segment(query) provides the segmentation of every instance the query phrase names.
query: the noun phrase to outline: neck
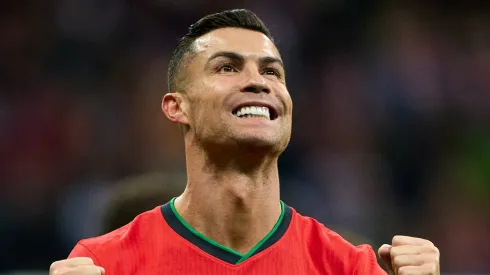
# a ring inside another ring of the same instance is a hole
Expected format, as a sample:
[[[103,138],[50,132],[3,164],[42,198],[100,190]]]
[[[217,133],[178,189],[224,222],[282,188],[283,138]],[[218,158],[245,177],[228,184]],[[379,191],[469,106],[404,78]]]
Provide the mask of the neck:
[[[269,159],[265,158],[261,161],[248,159],[241,165],[237,161],[237,157],[224,161],[215,161],[211,154],[190,148],[186,148],[188,181],[186,189],[182,195],[175,200],[175,207],[184,220],[200,233],[222,245],[241,253],[247,253],[271,231],[279,218],[281,211],[279,192],[279,180],[277,162],[277,158]],[[248,154],[234,154],[240,156],[243,161]]]

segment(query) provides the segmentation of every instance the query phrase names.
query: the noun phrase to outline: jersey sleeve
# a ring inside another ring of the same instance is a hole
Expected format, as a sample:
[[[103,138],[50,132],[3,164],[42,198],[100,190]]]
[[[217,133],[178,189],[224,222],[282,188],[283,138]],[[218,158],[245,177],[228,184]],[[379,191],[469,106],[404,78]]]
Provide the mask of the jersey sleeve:
[[[68,258],[85,257],[91,258],[94,262],[95,265],[100,265],[100,262],[93,252],[86,246],[80,241],[73,249],[69,255]]]
[[[361,245],[356,247],[358,251],[358,256],[355,268],[354,274],[359,275],[385,275],[387,274],[379,265],[375,254],[371,246],[367,245]]]

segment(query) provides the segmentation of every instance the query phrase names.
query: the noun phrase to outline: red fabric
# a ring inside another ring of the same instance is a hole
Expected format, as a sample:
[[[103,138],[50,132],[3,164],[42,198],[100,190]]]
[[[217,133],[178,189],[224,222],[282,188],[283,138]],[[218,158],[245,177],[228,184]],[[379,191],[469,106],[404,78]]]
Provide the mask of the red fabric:
[[[107,275],[118,275],[135,274],[148,275],[167,274],[234,275],[256,274],[279,275],[358,274],[367,274],[371,275],[386,274],[377,264],[376,257],[371,247],[366,245],[355,247],[343,239],[338,235],[313,219],[302,216],[293,209],[292,219],[288,229],[282,238],[270,247],[237,265],[230,264],[216,258],[204,252],[176,233],[165,221],[161,212],[162,208],[158,207],[140,215],[129,224],[117,230],[102,236],[80,241],[68,257],[91,257],[96,264],[105,268]]]

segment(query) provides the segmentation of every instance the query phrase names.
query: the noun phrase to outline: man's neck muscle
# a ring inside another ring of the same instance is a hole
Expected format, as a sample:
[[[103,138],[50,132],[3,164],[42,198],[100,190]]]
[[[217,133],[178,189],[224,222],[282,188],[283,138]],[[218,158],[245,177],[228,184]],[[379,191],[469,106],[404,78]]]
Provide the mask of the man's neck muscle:
[[[184,194],[175,201],[176,208],[180,215],[196,230],[207,237],[223,245],[241,253],[246,253],[270,232],[281,214],[281,208],[279,198],[279,181],[277,163],[277,159],[270,161],[266,161],[256,166],[255,170],[245,173],[234,167],[224,167],[220,165],[216,166],[209,162],[209,157],[187,150],[188,183]]]

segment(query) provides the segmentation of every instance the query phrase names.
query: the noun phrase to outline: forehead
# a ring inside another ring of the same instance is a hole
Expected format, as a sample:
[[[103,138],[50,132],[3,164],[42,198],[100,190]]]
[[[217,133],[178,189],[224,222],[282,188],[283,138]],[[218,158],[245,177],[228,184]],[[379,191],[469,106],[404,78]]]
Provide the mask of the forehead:
[[[245,29],[235,28],[222,28],[211,32],[202,36],[195,41],[195,52],[199,55],[206,57],[220,51],[225,51],[236,52],[246,56],[271,56],[281,58],[278,50],[272,41],[265,35],[259,32]]]

